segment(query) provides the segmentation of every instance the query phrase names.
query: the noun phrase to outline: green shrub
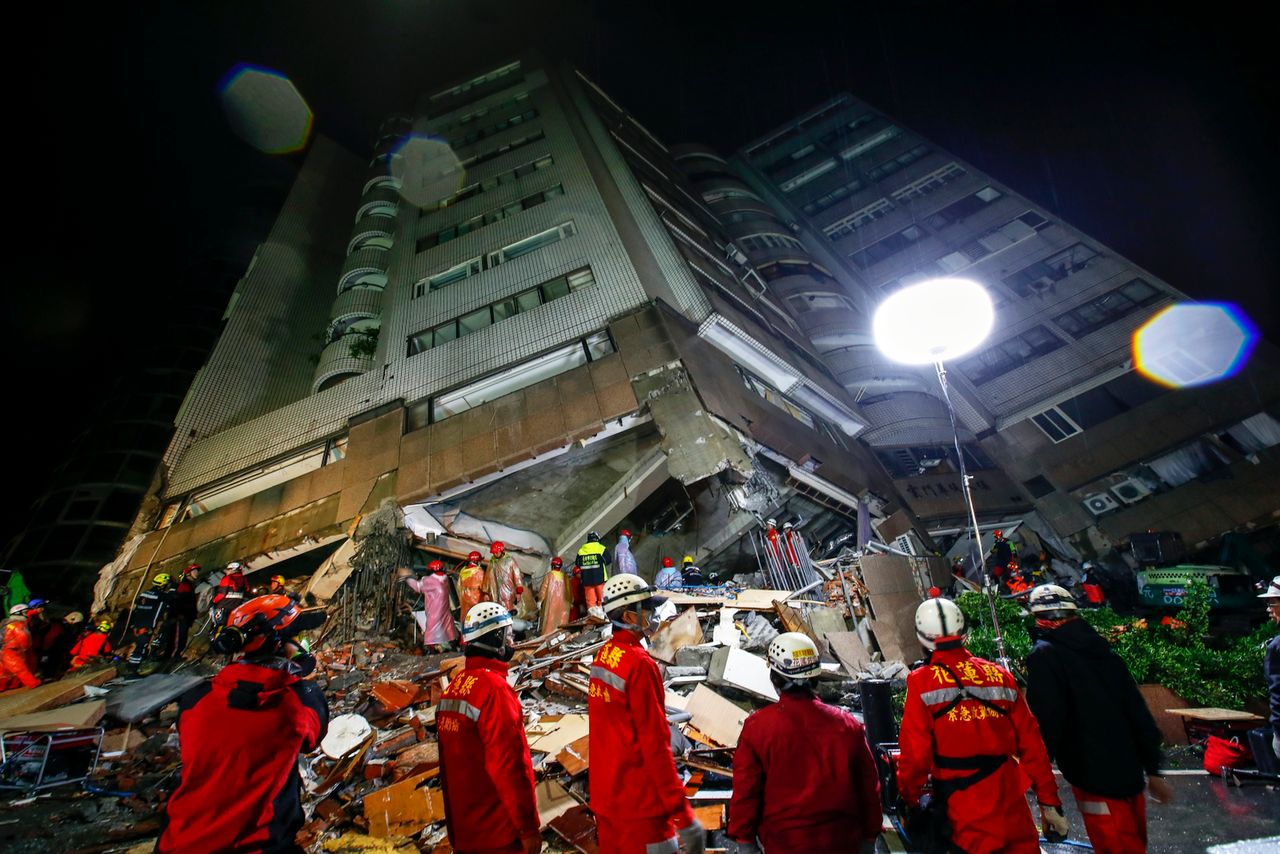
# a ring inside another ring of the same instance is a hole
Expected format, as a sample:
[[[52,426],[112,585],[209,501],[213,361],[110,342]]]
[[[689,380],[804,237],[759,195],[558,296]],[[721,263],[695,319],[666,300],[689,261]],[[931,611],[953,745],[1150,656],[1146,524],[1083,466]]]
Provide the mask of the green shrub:
[[[1241,708],[1245,702],[1265,695],[1262,665],[1264,644],[1273,635],[1273,628],[1267,624],[1244,636],[1216,639],[1209,637],[1209,587],[1197,580],[1189,585],[1184,605],[1174,626],[1121,616],[1108,608],[1082,610],[1081,616],[1110,642],[1137,682],[1163,684],[1194,706]],[[1028,628],[1035,623],[1016,603],[1001,599],[996,604],[1007,650],[1015,673],[1025,677],[1025,658],[1032,646]],[[971,628],[967,647],[977,656],[993,660],[997,657],[989,606],[984,595],[968,591],[956,600]]]

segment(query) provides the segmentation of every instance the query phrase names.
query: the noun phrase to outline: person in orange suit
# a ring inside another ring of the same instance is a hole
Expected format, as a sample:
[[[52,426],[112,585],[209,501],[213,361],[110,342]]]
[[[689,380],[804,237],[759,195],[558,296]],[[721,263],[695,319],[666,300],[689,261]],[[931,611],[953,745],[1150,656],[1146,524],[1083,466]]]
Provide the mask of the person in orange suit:
[[[485,574],[484,569],[480,566],[481,554],[477,551],[471,551],[468,556],[466,564],[460,569],[458,582],[459,586],[460,616],[461,621],[465,623],[466,617],[470,609],[484,600],[484,584]]]
[[[5,622],[1,636],[3,643],[3,650],[0,654],[0,690],[9,690],[17,688],[34,688],[42,683],[36,675],[37,658],[27,618],[28,606],[24,602],[11,606],[9,619]]]

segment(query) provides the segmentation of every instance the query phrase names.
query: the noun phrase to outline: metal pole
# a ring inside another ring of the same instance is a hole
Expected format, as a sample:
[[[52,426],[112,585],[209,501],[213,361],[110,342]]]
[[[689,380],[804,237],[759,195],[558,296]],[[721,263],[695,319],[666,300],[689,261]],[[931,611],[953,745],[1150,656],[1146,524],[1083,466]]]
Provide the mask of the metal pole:
[[[999,663],[1006,669],[1010,669],[1010,661],[1007,655],[995,601],[995,589],[988,573],[981,544],[981,537],[962,448],[959,436],[955,411],[949,395],[945,369],[941,361],[936,361],[935,366],[949,416],[952,429],[963,492],[967,505],[972,529],[971,538],[983,579],[984,592],[987,596],[992,622]]]

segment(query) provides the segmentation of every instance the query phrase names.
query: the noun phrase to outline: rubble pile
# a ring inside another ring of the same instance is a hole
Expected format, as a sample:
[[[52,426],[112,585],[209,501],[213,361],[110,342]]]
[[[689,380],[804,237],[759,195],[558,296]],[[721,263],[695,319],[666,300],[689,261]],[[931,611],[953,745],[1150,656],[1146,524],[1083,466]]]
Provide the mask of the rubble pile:
[[[724,847],[725,808],[731,795],[733,751],[749,712],[777,699],[764,655],[768,642],[784,631],[800,631],[813,639],[824,661],[819,693],[823,700],[858,710],[858,679],[886,680],[900,688],[907,673],[899,655],[886,662],[899,634],[857,568],[842,581],[835,575],[796,592],[732,587],[669,591],[661,626],[648,643],[663,675],[675,758],[700,821],[711,832],[710,847]],[[330,729],[319,750],[301,760],[306,821],[297,842],[311,851],[449,851],[441,787],[435,712],[443,692],[466,662],[459,652],[426,654],[363,630],[330,633],[319,645],[314,680],[324,689],[330,708]],[[44,784],[67,782],[34,789],[18,782],[9,790],[24,808],[50,817],[48,822],[0,821],[0,845],[12,850],[46,850],[55,836],[60,850],[105,851],[149,846],[160,829],[165,802],[180,780],[176,700],[217,668],[187,661],[173,672],[122,680],[107,670],[89,680],[82,673],[33,691],[47,692],[39,708],[60,731],[86,733],[101,740],[101,752],[87,779],[79,783],[73,763],[45,775]],[[587,704],[592,657],[608,640],[612,628],[589,617],[518,645],[508,676],[523,706],[546,852],[596,851],[594,820],[588,808],[589,750]],[[0,732],[37,729],[29,719],[9,715],[0,694]],[[329,608],[346,608],[340,595]]]

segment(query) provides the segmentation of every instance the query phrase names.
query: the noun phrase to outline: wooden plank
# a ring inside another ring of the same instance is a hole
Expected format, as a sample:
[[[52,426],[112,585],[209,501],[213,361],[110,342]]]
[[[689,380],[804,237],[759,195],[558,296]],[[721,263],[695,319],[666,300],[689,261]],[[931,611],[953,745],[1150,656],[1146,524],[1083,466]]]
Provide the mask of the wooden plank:
[[[669,664],[674,663],[677,649],[702,643],[703,632],[695,607],[689,607],[673,620],[661,626],[651,639],[649,645],[649,653],[651,657]]]
[[[586,770],[589,766],[589,735],[576,739],[556,754],[556,759],[570,776],[575,776]]]
[[[544,780],[537,783],[535,787],[536,804],[541,828],[546,829],[551,822],[579,804],[579,802],[562,784],[555,780]]]
[[[105,715],[106,707],[105,701],[97,700],[34,713],[16,716],[0,720],[0,732],[40,730],[78,729],[97,725]]]
[[[414,836],[429,824],[442,820],[445,816],[442,790],[438,788],[426,788],[427,783],[439,774],[437,768],[370,793],[365,796],[363,801],[364,815],[368,822],[369,835],[378,838],[393,836]]]
[[[691,714],[691,723],[701,732],[721,746],[736,747],[741,731],[749,712],[742,709],[704,685],[698,685],[690,697],[686,709]]]
[[[1176,708],[1164,709],[1166,713],[1203,721],[1260,721],[1264,719],[1255,714],[1243,711],[1219,708],[1206,707],[1202,708]]]
[[[0,719],[42,711],[66,705],[84,697],[83,689],[86,685],[99,686],[116,676],[114,667],[86,672],[77,672],[55,682],[48,683],[29,689],[17,689],[0,694]]]
[[[723,819],[724,815],[724,804],[713,804],[705,806],[694,806],[693,810],[700,823],[709,832],[721,829],[724,825]]]
[[[549,721],[549,716],[542,717],[538,723],[526,730],[530,750],[534,752],[543,752],[556,755],[568,745],[589,733],[589,723],[587,714],[566,714]]]
[[[685,593],[680,591],[660,590],[656,592],[670,602],[678,607],[695,606],[708,608],[721,606],[728,603],[727,598],[720,596],[704,596]]]
[[[749,588],[740,591],[735,599],[728,603],[734,608],[750,610],[770,611],[774,609],[774,602],[784,600],[791,595],[790,591],[781,590]]]

